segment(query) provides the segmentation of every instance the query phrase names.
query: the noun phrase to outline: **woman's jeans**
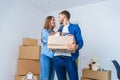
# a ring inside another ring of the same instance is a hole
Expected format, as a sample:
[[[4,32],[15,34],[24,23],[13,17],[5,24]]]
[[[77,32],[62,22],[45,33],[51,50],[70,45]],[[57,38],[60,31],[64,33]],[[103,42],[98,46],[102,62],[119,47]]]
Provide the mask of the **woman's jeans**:
[[[66,56],[55,56],[54,59],[54,63],[55,69],[58,79],[59,80],[67,80],[66,76],[66,72],[67,72],[70,80],[79,80],[78,75],[78,71],[77,67],[76,62],[72,60],[72,57]]]
[[[44,54],[43,53],[40,57],[40,66],[41,70],[40,73],[41,71],[40,76],[40,80],[54,80],[54,70],[53,59],[49,57]]]

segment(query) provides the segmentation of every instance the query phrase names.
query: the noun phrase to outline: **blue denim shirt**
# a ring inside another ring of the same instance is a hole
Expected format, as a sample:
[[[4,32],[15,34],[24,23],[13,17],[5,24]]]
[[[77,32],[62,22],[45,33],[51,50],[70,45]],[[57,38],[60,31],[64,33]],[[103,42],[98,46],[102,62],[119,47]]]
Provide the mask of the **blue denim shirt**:
[[[71,24],[71,22],[68,28],[69,32],[69,33],[73,35],[75,39],[76,43],[78,46],[78,48],[75,53],[72,53],[72,60],[76,60],[77,59],[79,55],[79,51],[83,46],[83,41],[81,32],[80,27],[76,24]],[[64,26],[61,26],[58,31],[61,32],[62,32],[62,30]]]
[[[46,29],[43,29],[41,33],[42,43],[42,45],[41,54],[45,54],[47,56],[51,58],[53,58],[54,54],[54,52],[53,52],[48,48],[47,47],[48,36],[49,36],[51,31]]]

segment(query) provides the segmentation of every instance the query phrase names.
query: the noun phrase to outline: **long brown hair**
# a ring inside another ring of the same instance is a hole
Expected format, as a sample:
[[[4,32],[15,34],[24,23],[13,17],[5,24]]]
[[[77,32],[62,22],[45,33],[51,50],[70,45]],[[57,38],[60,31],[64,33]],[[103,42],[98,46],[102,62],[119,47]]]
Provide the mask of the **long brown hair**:
[[[49,30],[50,28],[51,25],[52,27],[51,22],[52,18],[55,18],[52,16],[47,16],[44,23],[44,29],[45,29]],[[41,37],[41,42],[43,42],[42,38]],[[41,35],[42,35],[42,34],[41,33]]]
[[[51,21],[53,17],[54,18],[53,16],[47,16],[45,20],[44,27],[44,28],[48,30],[51,25]]]

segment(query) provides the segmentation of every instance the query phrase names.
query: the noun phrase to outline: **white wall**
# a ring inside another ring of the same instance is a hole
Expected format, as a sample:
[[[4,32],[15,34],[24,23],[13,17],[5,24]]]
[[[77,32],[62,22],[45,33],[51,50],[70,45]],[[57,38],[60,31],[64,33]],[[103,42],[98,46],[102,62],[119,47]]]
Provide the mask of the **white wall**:
[[[30,5],[22,0],[4,0],[0,1],[0,80],[14,80],[14,75],[16,74],[18,53],[19,49],[19,45],[23,44],[22,43],[22,38],[25,37],[35,38],[40,40],[40,34],[41,28],[43,24],[42,20],[43,13],[41,13],[39,9],[35,8],[35,7]]]
[[[72,17],[71,18],[71,22],[75,23],[79,23],[79,24],[81,28],[84,40],[84,46],[82,50],[81,51],[79,61],[79,71],[81,76],[81,69],[87,65],[88,65],[90,56],[96,56],[104,69],[108,69],[112,71],[112,79],[110,80],[117,80],[116,73],[116,71],[111,61],[111,60],[115,59],[119,61],[120,63],[119,52],[120,54],[119,48],[120,50],[119,44],[120,46],[120,36],[117,34],[120,34],[120,30],[119,32],[120,26],[119,22],[120,20],[120,8],[119,10],[120,4],[119,6],[120,2],[119,0],[108,0],[110,1],[101,2],[99,3],[86,5],[72,8],[67,9],[71,12]],[[56,16],[56,20],[58,17],[58,12],[62,10],[60,10],[48,13],[43,18],[43,13],[39,10],[33,6],[29,4],[23,0],[16,0],[18,1],[12,0],[1,0],[0,5],[0,80],[14,80],[14,75],[16,74],[17,62],[19,47],[22,43],[22,38],[25,37],[31,37],[36,38],[40,40],[40,34],[41,28],[43,24],[44,18],[48,15],[52,15]]]
[[[72,16],[71,18],[71,22],[75,23],[79,23],[80,26],[82,31],[84,42],[84,47],[81,51],[80,53],[79,64],[79,72],[81,76],[81,69],[89,64],[89,58],[92,56],[96,56],[98,59],[99,63],[100,63],[102,68],[113,71],[112,72],[112,79],[110,80],[117,80],[116,71],[111,61],[111,60],[116,59],[120,64],[120,35],[119,37],[120,31],[120,4],[120,0],[111,0],[107,1],[98,3],[81,6],[67,9],[68,10],[69,10]],[[53,15],[56,17],[56,21],[58,17],[58,12],[62,10],[58,10],[58,11],[51,12],[45,15]]]

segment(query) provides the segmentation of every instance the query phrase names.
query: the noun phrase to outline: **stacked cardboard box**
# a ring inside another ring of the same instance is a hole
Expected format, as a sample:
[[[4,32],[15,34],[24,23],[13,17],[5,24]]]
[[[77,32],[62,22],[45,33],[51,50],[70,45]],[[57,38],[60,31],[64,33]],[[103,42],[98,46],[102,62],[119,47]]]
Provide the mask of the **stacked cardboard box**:
[[[19,48],[19,54],[17,66],[17,74],[15,76],[15,80],[21,80],[27,73],[32,72],[33,74],[34,75],[35,75],[38,80],[39,80],[40,68],[39,58],[40,54],[40,49],[41,49],[39,45],[38,47],[38,40],[37,39],[23,38],[23,46],[22,44]]]
[[[87,69],[83,69],[82,72],[82,79],[80,80],[111,80],[111,71],[109,70],[99,71],[95,71]]]

